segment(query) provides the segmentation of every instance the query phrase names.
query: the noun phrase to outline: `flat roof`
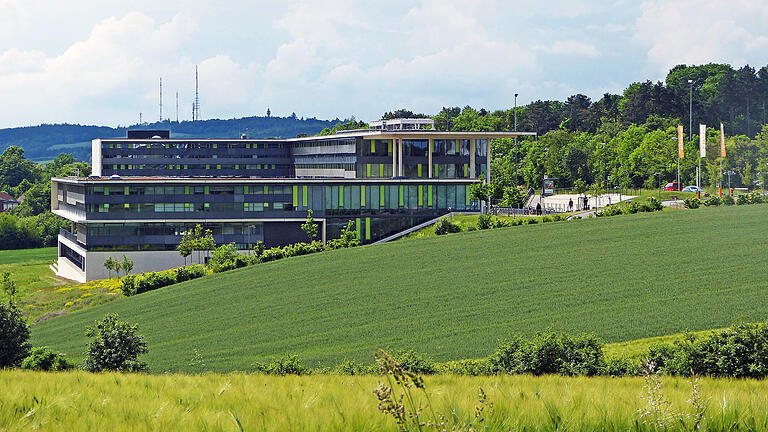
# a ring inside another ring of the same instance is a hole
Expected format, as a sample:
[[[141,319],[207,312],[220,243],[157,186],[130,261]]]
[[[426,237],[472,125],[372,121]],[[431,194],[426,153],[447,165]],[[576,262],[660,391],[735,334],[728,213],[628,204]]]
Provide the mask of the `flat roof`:
[[[430,182],[449,183],[464,183],[482,180],[479,177],[475,179],[415,178],[393,178],[389,177],[379,178],[309,178],[303,177],[281,178],[222,177],[167,177],[159,176],[155,177],[143,176],[121,176],[120,178],[102,177],[54,177],[50,180],[61,183],[74,184],[99,184],[132,182],[137,183],[177,183],[181,184],[202,183],[288,183],[312,182],[317,183],[331,182],[352,183],[370,183],[393,182],[418,183]]]
[[[166,139],[157,139],[101,138],[100,141],[141,142],[156,142],[160,143],[167,142],[297,142],[330,139],[361,137],[373,137],[381,139],[397,138],[414,139],[426,139],[430,138],[439,139],[474,138],[486,139],[497,138],[509,138],[525,136],[536,136],[536,132],[505,131],[501,132],[489,131],[446,131],[424,130],[385,130],[363,129],[361,130],[342,131],[332,135],[320,135],[296,138],[272,138],[250,139],[233,138],[227,139],[193,138],[180,139],[176,138]]]

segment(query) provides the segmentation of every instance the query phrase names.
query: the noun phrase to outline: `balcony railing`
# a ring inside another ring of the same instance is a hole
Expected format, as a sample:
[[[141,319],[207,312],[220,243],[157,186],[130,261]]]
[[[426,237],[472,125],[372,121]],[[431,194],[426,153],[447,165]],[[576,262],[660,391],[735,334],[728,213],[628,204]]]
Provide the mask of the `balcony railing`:
[[[61,236],[67,239],[76,243],[78,243],[77,236],[69,231],[62,228],[59,233]]]

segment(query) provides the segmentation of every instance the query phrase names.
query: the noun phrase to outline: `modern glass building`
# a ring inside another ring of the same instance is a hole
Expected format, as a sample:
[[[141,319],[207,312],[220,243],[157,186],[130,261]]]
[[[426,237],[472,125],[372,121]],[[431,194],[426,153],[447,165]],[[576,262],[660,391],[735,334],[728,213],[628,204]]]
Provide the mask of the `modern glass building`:
[[[300,227],[311,208],[320,227],[320,240],[335,239],[350,220],[362,243],[371,243],[453,211],[479,211],[479,203],[470,200],[469,187],[480,179],[489,180],[488,140],[498,137],[510,137],[526,133],[359,130],[335,135],[277,140],[208,140],[152,138],[98,139],[93,141],[93,176],[86,178],[52,178],[52,211],[71,221],[71,229],[60,232],[58,275],[80,281],[107,277],[103,264],[105,258],[127,256],[135,262],[134,272],[167,269],[185,264],[176,249],[183,233],[198,224],[212,231],[217,244],[233,243],[244,253],[261,240],[267,248],[308,240]]]

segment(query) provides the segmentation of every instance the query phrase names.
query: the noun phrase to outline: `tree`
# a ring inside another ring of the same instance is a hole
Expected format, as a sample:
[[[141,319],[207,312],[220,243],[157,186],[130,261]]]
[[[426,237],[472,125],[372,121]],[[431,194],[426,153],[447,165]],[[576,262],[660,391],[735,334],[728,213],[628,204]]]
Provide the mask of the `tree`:
[[[192,254],[193,250],[193,238],[194,232],[187,230],[182,233],[182,239],[177,248],[178,252],[184,259],[185,267],[187,264],[187,258]]]
[[[318,225],[314,222],[313,213],[312,209],[308,209],[307,220],[302,224],[301,228],[305,233],[308,237],[310,242],[316,238],[318,234]]]
[[[2,273],[2,279],[0,282],[0,286],[8,300],[8,304],[12,304],[17,293],[17,289],[15,283],[11,278],[10,272],[6,271]]]
[[[26,191],[23,202],[13,211],[20,216],[25,217],[41,214],[51,209],[51,186],[49,182],[35,184]]]
[[[18,366],[24,358],[28,355],[30,347],[28,340],[30,335],[29,329],[23,316],[16,306],[11,302],[7,303],[0,303],[0,369],[7,367]]]
[[[0,191],[5,187],[16,187],[25,179],[32,183],[37,182],[37,170],[35,164],[24,157],[24,150],[20,147],[12,145],[5,149],[0,156]]]
[[[111,273],[112,271],[116,271],[116,267],[115,265],[117,261],[112,257],[108,256],[105,260],[103,264],[104,268],[108,271],[108,276],[111,280]]]
[[[138,361],[138,356],[148,353],[148,349],[143,337],[137,334],[139,324],[130,324],[118,321],[118,314],[108,314],[100,321],[94,322],[95,326],[86,328],[86,336],[93,339],[89,342],[85,359],[83,365],[84,369],[91,372],[111,371],[128,372],[142,372],[149,371],[146,363]]]
[[[746,162],[744,166],[741,171],[741,177],[743,186],[748,188],[752,188],[753,184],[754,174],[752,170],[752,165],[750,162]]]
[[[487,201],[490,206],[490,199],[493,191],[491,185],[484,182],[482,183],[475,183],[470,186],[470,200]]]
[[[123,258],[121,263],[121,267],[126,277],[133,269],[134,265],[133,261],[128,258],[127,256],[123,255]]]

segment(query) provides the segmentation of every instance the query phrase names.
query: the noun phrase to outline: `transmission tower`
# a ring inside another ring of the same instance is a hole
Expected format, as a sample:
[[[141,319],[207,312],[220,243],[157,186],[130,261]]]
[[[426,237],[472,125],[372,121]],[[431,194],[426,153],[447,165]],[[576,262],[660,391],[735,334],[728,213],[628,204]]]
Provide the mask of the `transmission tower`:
[[[193,105],[193,120],[201,120],[200,107],[199,95],[198,78],[198,67],[196,64],[195,69],[195,95]]]
[[[160,121],[161,123],[163,119],[162,110],[162,77],[160,77],[159,84],[159,113]]]

